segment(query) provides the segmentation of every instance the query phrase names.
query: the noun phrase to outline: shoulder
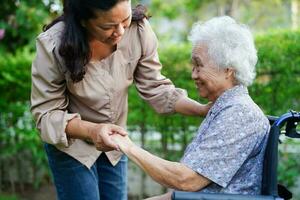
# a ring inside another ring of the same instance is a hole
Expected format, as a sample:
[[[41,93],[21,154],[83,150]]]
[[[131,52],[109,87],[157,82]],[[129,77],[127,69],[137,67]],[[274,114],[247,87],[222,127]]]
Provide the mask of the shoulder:
[[[216,115],[215,117],[219,116],[223,118],[230,119],[231,119],[237,123],[239,122],[244,123],[264,124],[268,124],[269,123],[267,118],[261,109],[252,99],[249,95],[250,94],[245,94],[241,95],[238,95],[234,96],[228,101],[221,105],[219,105],[219,108],[213,110],[219,111],[215,113]]]
[[[149,21],[147,21],[149,20],[145,18],[141,20],[140,20],[136,22],[135,22],[140,30],[147,30],[151,29],[151,26]]]
[[[64,27],[64,23],[62,22],[58,22],[46,31],[43,32],[39,34],[37,38],[37,42],[41,43],[48,51],[52,51],[54,48],[59,46],[60,44],[61,35],[62,35]]]
[[[58,22],[46,31],[40,33],[36,39],[36,56],[37,54],[35,61],[44,63],[43,65],[41,64],[37,65],[36,67],[41,69],[47,67],[46,62],[50,63],[52,67],[56,66],[60,73],[64,73],[67,71],[64,65],[64,63],[63,58],[59,55],[58,51],[61,41],[61,36],[64,30],[64,23],[62,22]]]
[[[241,95],[243,96],[238,96],[232,99],[232,101],[225,106],[224,107],[221,111],[222,113],[222,110],[229,110],[226,112],[230,112],[241,113],[246,116],[249,117],[253,117],[263,119],[261,118],[265,118],[265,116],[263,112],[259,106],[255,103],[249,95]]]
[[[151,26],[149,21],[145,18],[144,19],[137,21],[132,22],[130,29],[133,29],[139,36],[141,40],[155,39],[156,41],[156,36]]]
[[[241,126],[244,130],[248,130],[250,132],[256,132],[254,133],[263,135],[267,133],[269,126],[269,122],[267,118],[263,112],[259,107],[258,105],[254,103],[251,98],[251,102],[250,100],[245,102],[239,102],[233,105],[232,104],[231,112],[226,116],[234,118],[233,119],[233,124],[236,124]]]

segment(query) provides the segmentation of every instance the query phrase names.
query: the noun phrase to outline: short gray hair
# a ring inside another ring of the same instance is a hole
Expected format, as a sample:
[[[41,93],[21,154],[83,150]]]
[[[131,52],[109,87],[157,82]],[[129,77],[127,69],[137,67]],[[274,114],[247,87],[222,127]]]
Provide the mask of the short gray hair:
[[[206,45],[208,49],[208,54],[213,61],[221,68],[233,68],[235,71],[235,78],[238,83],[247,86],[251,85],[254,79],[256,74],[255,70],[255,66],[257,62],[257,52],[254,43],[253,37],[248,27],[242,24],[238,24],[235,20],[230,17],[226,16],[213,18],[203,23],[199,22],[194,25],[190,34],[189,39],[192,43],[194,47],[198,45]]]

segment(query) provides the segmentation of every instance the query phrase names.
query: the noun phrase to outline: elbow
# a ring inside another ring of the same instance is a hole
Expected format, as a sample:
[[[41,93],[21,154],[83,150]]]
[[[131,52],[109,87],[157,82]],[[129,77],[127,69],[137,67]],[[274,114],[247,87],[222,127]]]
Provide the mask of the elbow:
[[[176,112],[175,108],[173,107],[171,106],[173,105],[162,106],[158,106],[152,105],[152,106],[156,112],[156,113],[164,115],[172,114]]]
[[[69,145],[68,137],[64,131],[65,127],[61,123],[62,120],[61,117],[56,117],[58,116],[51,117],[51,115],[44,115],[41,119],[37,124],[37,127],[40,133],[40,137],[43,142],[57,146],[66,147],[70,146]]]
[[[43,142],[54,145],[55,146],[65,147],[66,148],[70,146],[68,138],[67,139],[66,135],[59,135],[50,133],[48,130],[44,130],[42,129],[40,133],[40,137]]]
[[[202,187],[199,184],[195,183],[189,179],[182,178],[182,181],[181,179],[178,185],[178,188],[175,188],[182,191],[193,192],[199,191]]]
[[[51,135],[44,132],[41,132],[40,135],[41,140],[46,143],[51,144],[57,146],[55,145],[60,145],[61,142],[56,137]]]
[[[72,142],[68,140],[69,139],[63,137],[61,138],[56,138],[56,137],[49,134],[42,134],[41,132],[41,140],[45,143],[46,143],[56,146],[63,148],[68,148],[72,143]]]
[[[187,175],[185,176],[181,176],[180,180],[178,180],[178,186],[176,189],[184,191],[192,192],[196,192],[204,188],[212,182],[208,179],[198,174],[194,173],[194,174]]]
[[[200,190],[207,186],[210,182],[210,180],[206,178],[189,168],[181,164],[179,164],[177,171],[176,177],[173,179],[176,180],[176,184],[173,185],[175,186],[174,188],[178,190],[191,192],[195,192]]]

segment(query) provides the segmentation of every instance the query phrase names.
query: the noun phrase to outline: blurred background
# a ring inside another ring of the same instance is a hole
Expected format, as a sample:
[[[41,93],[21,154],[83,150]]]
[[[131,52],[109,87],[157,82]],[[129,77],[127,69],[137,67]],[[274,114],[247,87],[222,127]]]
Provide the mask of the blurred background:
[[[163,74],[170,78],[176,86],[186,89],[191,97],[202,102],[206,102],[198,97],[191,76],[190,58],[191,46],[187,39],[189,31],[196,21],[204,21],[212,17],[222,15],[230,15],[240,22],[248,25],[254,34],[259,57],[256,82],[249,89],[251,96],[267,115],[280,115],[292,109],[300,112],[300,0],[149,0],[132,0],[132,6],[141,3],[148,6],[148,13],[152,16],[150,22],[159,40],[159,46],[160,60],[164,67]],[[31,63],[35,55],[35,38],[41,32],[43,25],[49,23],[52,19],[61,14],[62,8],[60,0],[2,0],[0,7],[0,141],[0,200],[55,200],[55,194],[44,151],[29,110],[30,89],[31,83],[30,77]],[[134,87],[130,88],[128,126],[130,134],[134,141],[144,148],[153,153],[168,160],[179,161],[187,144],[191,141],[202,119],[193,117],[183,117],[178,115],[166,116],[155,114],[149,106],[139,98]],[[282,137],[283,142],[280,146],[279,173],[279,182],[288,186],[294,193],[294,199],[300,199],[300,142],[295,140],[288,140]],[[167,189],[155,183],[130,162],[129,167],[129,199],[140,199],[165,192]]]

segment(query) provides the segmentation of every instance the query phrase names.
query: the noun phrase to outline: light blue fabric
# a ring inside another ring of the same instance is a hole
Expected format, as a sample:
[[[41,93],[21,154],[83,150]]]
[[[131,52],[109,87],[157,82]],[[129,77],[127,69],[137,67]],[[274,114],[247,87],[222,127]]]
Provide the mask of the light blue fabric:
[[[116,166],[112,166],[105,154],[102,153],[91,168],[90,170],[84,165],[75,159],[65,153],[58,150],[52,145],[48,144],[44,145],[47,154],[50,168],[52,172],[57,193],[57,199],[60,200],[127,200],[127,158],[124,154],[123,156]]]
[[[269,123],[263,112],[253,101],[249,95],[246,87],[239,85],[226,91],[218,98],[199,128],[197,134],[191,143],[187,148],[181,161],[185,165],[214,182],[201,191],[205,192],[220,193],[258,194],[261,192],[261,186],[263,162],[264,153],[267,141],[269,128]]]

